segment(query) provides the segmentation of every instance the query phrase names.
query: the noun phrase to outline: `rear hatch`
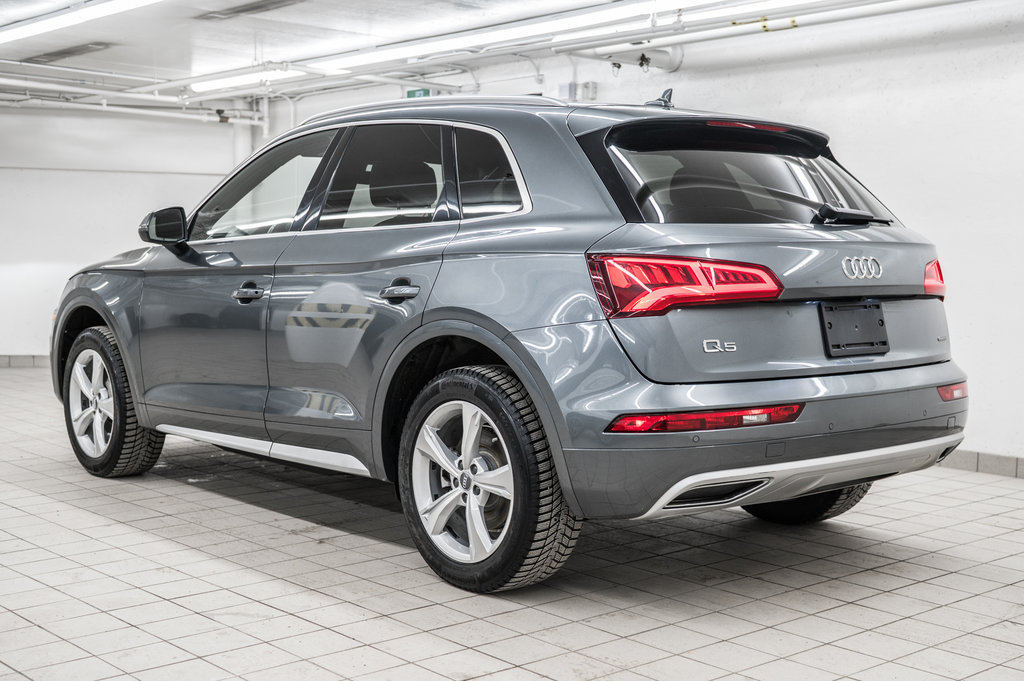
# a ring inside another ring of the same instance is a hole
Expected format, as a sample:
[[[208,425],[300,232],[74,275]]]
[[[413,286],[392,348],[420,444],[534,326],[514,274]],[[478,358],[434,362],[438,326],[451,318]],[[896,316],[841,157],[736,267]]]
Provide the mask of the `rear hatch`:
[[[870,371],[947,361],[950,353],[942,296],[945,292],[934,246],[904,226],[869,192],[835,161],[821,133],[756,121],[688,116],[627,122],[581,135],[579,141],[630,222],[592,246],[587,256],[598,296],[623,347],[641,372],[655,382],[682,383],[747,380]]]

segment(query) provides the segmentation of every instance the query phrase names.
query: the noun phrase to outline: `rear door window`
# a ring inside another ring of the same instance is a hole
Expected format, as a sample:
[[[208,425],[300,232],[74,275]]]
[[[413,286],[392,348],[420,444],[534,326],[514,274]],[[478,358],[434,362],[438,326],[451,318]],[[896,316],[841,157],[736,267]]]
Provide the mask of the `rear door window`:
[[[442,136],[440,126],[427,124],[378,124],[360,126],[354,129],[335,172],[316,229],[325,230],[414,225],[448,218],[443,206]]]

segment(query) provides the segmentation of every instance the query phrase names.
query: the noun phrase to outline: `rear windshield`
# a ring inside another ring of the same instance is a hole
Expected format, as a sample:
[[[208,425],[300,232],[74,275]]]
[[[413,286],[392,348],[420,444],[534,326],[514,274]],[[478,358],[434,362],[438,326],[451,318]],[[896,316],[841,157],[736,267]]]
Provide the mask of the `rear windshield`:
[[[665,129],[625,130],[612,133],[607,140],[608,153],[647,223],[809,223],[822,204],[865,211],[879,218],[895,220],[891,213],[854,178],[836,163],[823,156],[810,145],[793,138],[748,131],[716,131],[686,126],[678,131]]]

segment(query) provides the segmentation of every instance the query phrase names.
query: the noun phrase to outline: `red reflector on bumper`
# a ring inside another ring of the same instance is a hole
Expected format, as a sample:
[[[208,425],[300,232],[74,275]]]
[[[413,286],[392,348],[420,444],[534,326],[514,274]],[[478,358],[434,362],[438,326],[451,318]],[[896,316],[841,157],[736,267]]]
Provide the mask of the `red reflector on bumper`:
[[[941,399],[946,402],[964,398],[968,396],[967,382],[962,382],[960,383],[937,387],[937,389]]]
[[[661,414],[637,414],[620,416],[609,426],[608,432],[630,433],[649,432],[678,432],[712,430],[793,422],[798,418],[804,406],[803,403],[796,404],[731,410]]]

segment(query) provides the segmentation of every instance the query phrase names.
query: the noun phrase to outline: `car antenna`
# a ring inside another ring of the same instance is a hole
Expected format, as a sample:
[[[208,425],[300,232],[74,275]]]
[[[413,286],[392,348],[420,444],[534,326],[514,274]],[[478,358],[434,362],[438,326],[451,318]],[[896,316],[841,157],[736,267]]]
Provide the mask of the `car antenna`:
[[[645,103],[648,106],[659,106],[665,109],[674,109],[674,106],[671,100],[673,92],[672,87],[664,91],[659,98]]]

